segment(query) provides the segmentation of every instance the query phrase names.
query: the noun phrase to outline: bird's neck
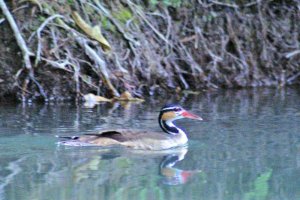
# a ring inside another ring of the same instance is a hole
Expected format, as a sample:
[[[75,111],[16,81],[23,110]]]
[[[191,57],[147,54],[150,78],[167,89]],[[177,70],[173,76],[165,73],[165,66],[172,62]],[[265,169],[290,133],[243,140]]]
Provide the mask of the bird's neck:
[[[167,121],[161,119],[160,117],[159,120],[159,124],[163,131],[169,134],[174,135],[183,134],[185,135],[184,131],[179,128],[174,124],[173,125],[173,121],[169,120],[165,120]]]

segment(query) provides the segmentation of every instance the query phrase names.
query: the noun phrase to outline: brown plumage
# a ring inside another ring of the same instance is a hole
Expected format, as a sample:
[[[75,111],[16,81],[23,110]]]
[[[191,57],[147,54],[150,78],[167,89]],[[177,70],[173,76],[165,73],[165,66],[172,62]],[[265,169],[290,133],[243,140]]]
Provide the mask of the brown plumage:
[[[175,119],[188,118],[202,120],[200,117],[189,113],[181,107],[172,105],[169,105],[162,108],[160,112],[159,119],[159,123],[164,132],[168,134],[138,130],[117,129],[115,130],[105,130],[98,133],[92,134],[86,134],[81,136],[67,137],[60,137],[68,140],[60,141],[60,144],[72,146],[100,146],[104,147],[111,146],[123,146],[135,149],[158,150],[167,149],[178,146],[183,145],[187,142],[187,138],[184,132],[172,123]]]

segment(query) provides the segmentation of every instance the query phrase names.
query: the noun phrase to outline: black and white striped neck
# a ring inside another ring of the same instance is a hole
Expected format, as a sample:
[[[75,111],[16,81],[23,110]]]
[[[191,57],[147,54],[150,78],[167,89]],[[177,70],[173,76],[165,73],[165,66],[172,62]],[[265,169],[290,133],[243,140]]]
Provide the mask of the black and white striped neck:
[[[174,124],[173,124],[172,120],[164,120],[162,119],[162,115],[163,113],[161,112],[158,119],[159,124],[162,130],[166,133],[173,135],[178,135],[180,133],[184,133],[183,131]]]

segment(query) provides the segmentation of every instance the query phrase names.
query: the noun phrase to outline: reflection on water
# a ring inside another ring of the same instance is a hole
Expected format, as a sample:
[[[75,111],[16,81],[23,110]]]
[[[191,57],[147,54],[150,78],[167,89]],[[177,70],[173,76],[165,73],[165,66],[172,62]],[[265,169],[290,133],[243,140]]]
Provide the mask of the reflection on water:
[[[180,151],[176,152],[168,152],[164,157],[161,162],[160,167],[160,173],[163,177],[162,181],[164,184],[171,185],[178,185],[187,183],[188,180],[193,176],[202,171],[200,170],[184,170],[176,168],[174,166],[177,162],[183,160],[187,152],[187,147],[180,147]]]
[[[300,92],[296,89],[264,89],[210,92],[198,96],[174,97],[173,101],[202,116],[206,120],[198,124],[188,120],[178,121],[178,125],[186,130],[190,139],[188,148],[153,153],[120,149],[104,149],[92,147],[57,147],[55,135],[76,135],[95,132],[101,129],[126,128],[160,130],[157,123],[158,110],[166,101],[152,99],[140,104],[129,104],[124,107],[118,104],[105,103],[88,108],[71,104],[55,105],[0,105],[0,199],[118,199],[228,199],[232,200],[273,199],[300,199]]]

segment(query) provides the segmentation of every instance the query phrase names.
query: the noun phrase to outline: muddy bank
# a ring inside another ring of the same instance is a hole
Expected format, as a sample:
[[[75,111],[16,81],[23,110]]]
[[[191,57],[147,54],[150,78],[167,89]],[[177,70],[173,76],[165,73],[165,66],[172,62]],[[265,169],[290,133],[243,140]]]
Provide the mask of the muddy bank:
[[[26,1],[13,0],[6,4],[18,27],[19,32],[23,38],[30,52],[30,68],[24,62],[24,56],[3,10],[0,14],[0,93],[1,99],[9,97],[18,100],[38,99],[45,100],[74,99],[90,92],[108,97],[118,96],[122,92],[126,90],[137,96],[157,94],[187,90],[199,91],[205,89],[269,86],[281,86],[300,83],[300,52],[299,48],[300,34],[300,2],[296,0],[282,1],[257,1],[235,0],[225,2],[221,1],[137,1],[125,0],[103,1],[92,0],[82,1],[69,0],[53,1],[48,0]]]

